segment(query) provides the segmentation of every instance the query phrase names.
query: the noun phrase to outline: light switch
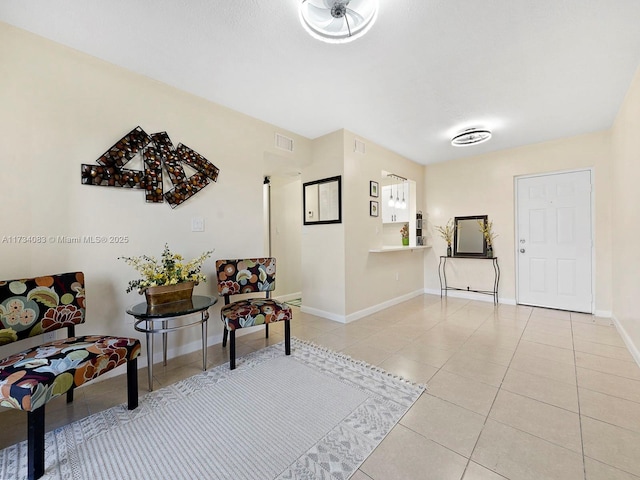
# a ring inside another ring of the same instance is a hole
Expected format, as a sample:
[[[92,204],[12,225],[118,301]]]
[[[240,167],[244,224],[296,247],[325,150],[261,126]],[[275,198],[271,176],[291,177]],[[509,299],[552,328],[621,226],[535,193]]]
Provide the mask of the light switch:
[[[204,232],[204,219],[200,217],[193,217],[191,220],[191,231],[194,232]]]

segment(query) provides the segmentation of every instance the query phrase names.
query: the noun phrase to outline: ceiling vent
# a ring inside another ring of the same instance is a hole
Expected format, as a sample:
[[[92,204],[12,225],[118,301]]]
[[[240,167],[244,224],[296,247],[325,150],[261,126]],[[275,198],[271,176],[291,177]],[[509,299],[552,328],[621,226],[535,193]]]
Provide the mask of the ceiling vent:
[[[278,133],[275,133],[275,146],[278,148],[289,151],[289,152],[293,152],[294,148],[294,140]]]
[[[360,140],[356,139],[355,138],[354,148],[354,152],[365,154],[366,146],[364,142]]]

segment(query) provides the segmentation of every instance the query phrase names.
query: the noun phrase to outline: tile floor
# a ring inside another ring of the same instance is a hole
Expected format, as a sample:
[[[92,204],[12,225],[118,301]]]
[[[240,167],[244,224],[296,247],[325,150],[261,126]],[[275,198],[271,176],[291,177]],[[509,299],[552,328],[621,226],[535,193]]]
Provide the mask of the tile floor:
[[[454,480],[545,479],[640,480],[640,371],[610,320],[587,315],[534,308],[503,305],[496,307],[489,303],[425,295],[347,325],[301,313],[296,307],[292,335],[342,352],[412,380],[428,384],[428,389],[361,467],[351,480],[433,479]],[[126,401],[124,378],[118,377],[79,388],[71,406],[61,397],[47,405],[47,430]],[[200,352],[169,360],[168,366],[154,365],[154,384],[156,389],[202,371]],[[26,438],[25,414],[11,410],[0,411],[0,449]],[[282,340],[282,325],[273,325],[269,341],[263,339],[263,329],[238,337],[238,356]],[[209,366],[227,362],[220,344],[209,347]],[[147,391],[147,377],[144,369],[139,372],[141,395]]]

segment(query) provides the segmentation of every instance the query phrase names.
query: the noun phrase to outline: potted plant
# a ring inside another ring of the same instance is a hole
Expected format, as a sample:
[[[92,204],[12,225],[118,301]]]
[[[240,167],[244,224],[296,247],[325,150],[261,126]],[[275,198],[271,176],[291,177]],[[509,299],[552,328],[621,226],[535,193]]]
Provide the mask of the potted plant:
[[[498,235],[494,233],[492,229],[493,227],[492,221],[488,221],[478,220],[479,230],[483,235],[485,239],[487,246],[487,257],[492,259],[493,255],[493,241]]]
[[[408,246],[409,244],[409,224],[405,223],[401,229],[400,231],[402,239],[402,245],[404,246]]]
[[[450,257],[452,256],[452,245],[455,229],[456,228],[454,224],[453,219],[449,219],[449,220],[445,226],[435,226],[435,228],[439,233],[442,238],[447,242],[447,256]]]
[[[206,277],[201,271],[203,264],[212,254],[213,250],[205,252],[198,257],[186,263],[182,255],[171,252],[166,243],[159,262],[155,257],[144,255],[137,257],[119,257],[141,274],[142,278],[129,281],[127,293],[137,289],[140,294],[144,293],[148,305],[155,305],[183,300],[191,298],[194,286],[201,282],[206,282]]]

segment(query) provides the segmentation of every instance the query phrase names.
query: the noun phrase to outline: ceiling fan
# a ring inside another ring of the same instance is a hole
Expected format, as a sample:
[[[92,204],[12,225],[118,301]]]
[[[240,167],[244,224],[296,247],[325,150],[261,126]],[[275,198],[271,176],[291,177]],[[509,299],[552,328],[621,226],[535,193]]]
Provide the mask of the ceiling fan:
[[[331,43],[343,43],[351,41],[364,35],[372,26],[377,18],[378,4],[377,0],[302,0],[299,11],[301,23],[312,36],[320,40]]]

